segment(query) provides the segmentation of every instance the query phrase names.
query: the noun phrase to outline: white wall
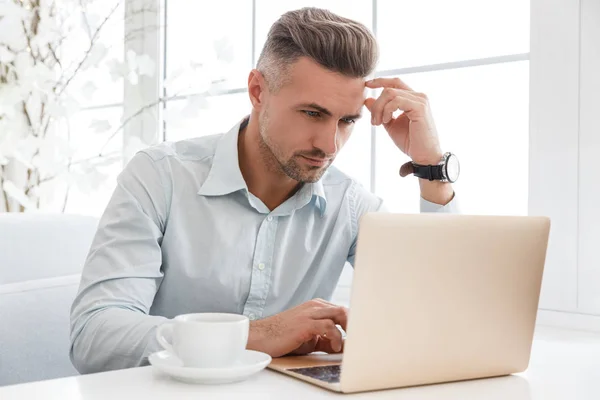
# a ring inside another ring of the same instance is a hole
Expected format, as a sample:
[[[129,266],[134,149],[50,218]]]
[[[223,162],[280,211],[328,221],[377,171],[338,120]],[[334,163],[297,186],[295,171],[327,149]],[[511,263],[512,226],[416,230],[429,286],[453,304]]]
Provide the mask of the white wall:
[[[540,305],[539,323],[553,325],[600,330],[600,253],[595,250],[600,248],[600,176],[595,155],[600,154],[600,49],[600,3],[596,0],[532,0],[530,75],[530,189],[529,210],[532,215],[549,215],[552,219],[552,230]]]
[[[596,0],[583,0],[582,5],[581,23],[580,110],[580,134],[579,179],[580,183],[579,194],[579,276],[578,309],[582,312],[600,315],[600,236],[600,170],[599,166],[600,144],[600,2]]]

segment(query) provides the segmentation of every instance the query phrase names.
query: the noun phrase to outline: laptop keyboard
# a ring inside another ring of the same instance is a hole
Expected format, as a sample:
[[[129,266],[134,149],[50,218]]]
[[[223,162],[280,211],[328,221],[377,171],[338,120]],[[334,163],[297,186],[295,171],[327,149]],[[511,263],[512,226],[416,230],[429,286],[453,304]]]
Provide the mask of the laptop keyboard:
[[[329,383],[340,383],[340,374],[341,370],[340,365],[327,365],[325,366],[320,366],[304,368],[299,368],[287,369],[290,371],[309,377],[322,381]]]

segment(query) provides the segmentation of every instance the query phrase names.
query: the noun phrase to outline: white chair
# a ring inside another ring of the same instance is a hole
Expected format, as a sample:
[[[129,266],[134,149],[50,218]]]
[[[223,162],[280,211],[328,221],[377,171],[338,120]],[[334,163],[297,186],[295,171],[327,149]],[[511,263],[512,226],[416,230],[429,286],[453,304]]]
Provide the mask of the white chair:
[[[77,291],[82,268],[98,224],[97,218],[75,215],[28,213],[24,214],[0,214],[0,386],[5,385],[69,376],[77,374],[69,359],[69,316],[71,304]]]

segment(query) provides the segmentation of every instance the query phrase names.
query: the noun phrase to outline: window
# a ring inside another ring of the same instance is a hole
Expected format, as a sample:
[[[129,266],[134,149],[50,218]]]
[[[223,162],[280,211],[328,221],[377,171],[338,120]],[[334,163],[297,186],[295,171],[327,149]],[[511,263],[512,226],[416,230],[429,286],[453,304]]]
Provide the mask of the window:
[[[208,97],[200,96],[190,98],[168,101],[165,112],[165,123],[168,141],[180,140],[192,137],[204,136],[212,134],[226,132],[240,119],[250,112],[250,103],[246,92],[226,94]]]
[[[456,0],[451,1],[439,0],[378,0],[376,5],[377,9],[377,35],[381,48],[380,70],[392,70],[402,68],[415,67],[525,53],[529,53],[529,1],[516,0],[494,1]]]
[[[167,90],[167,96],[202,92],[206,77],[225,79],[230,88],[244,88],[248,73],[252,66],[252,1],[240,0],[211,1],[209,7],[206,2],[183,0],[167,0],[165,6],[166,25],[165,46],[166,61],[165,66],[167,76],[178,75],[180,71],[184,73],[198,67],[193,77],[197,82],[183,82],[189,86],[176,92]],[[224,52],[228,62],[218,63],[216,59]]]
[[[517,0],[487,4],[472,0],[462,0],[450,3],[442,0],[417,1],[354,1],[334,0],[322,1],[228,0],[215,3],[209,13],[201,3],[178,0],[166,0],[166,48],[165,68],[167,73],[215,58],[215,46],[226,44],[232,66],[215,75],[226,81],[213,96],[192,98],[208,88],[207,83],[187,92],[184,88],[165,107],[165,139],[174,140],[225,131],[250,110],[245,87],[248,72],[259,56],[270,26],[284,12],[306,6],[323,7],[363,23],[374,31],[380,44],[381,57],[376,76],[399,76],[416,90],[428,94],[443,147],[457,154],[462,164],[462,177],[456,185],[463,211],[467,213],[525,214],[527,210],[527,173],[522,172],[528,158],[528,87],[529,3]],[[373,129],[366,118],[358,123],[351,138],[336,160],[337,166],[386,200],[390,209],[399,212],[419,212],[418,186],[415,179],[398,177],[399,166],[408,160],[392,143],[383,128]],[[494,162],[510,155],[511,163]]]
[[[161,41],[163,51],[149,54],[161,71],[142,84],[159,90],[140,91],[142,102],[124,88],[124,78],[113,79],[97,65],[91,64],[73,80],[71,87],[83,109],[76,113],[71,124],[77,126],[77,132],[96,132],[78,148],[80,153],[90,155],[98,150],[98,138],[111,136],[123,120],[118,114],[135,102],[136,106],[156,101],[156,94],[162,94],[162,112],[148,121],[156,126],[156,135],[145,125],[139,125],[130,133],[113,135],[110,146],[122,144],[131,135],[148,135],[171,141],[226,131],[250,110],[246,89],[247,74],[256,62],[272,23],[284,12],[306,6],[323,7],[363,23],[374,31],[380,45],[381,57],[375,76],[399,76],[415,89],[429,95],[443,148],[455,152],[463,164],[462,175],[456,187],[464,213],[526,214],[528,177],[521,166],[528,164],[528,108],[529,2],[518,0],[487,2],[460,0],[449,2],[442,0],[411,1],[407,0],[223,0],[209,4],[184,0],[137,0],[140,4],[161,9],[161,35],[146,35],[144,47],[153,47],[152,40]],[[370,127],[367,117],[358,123],[351,138],[336,160],[336,166],[385,199],[390,209],[399,212],[418,212],[418,186],[413,178],[400,179],[397,171],[406,158],[391,143],[384,130]],[[126,9],[134,0],[113,0],[106,2],[93,2],[94,12],[105,15],[118,6],[99,40],[106,54],[103,58],[127,63],[129,33],[146,29],[147,20],[127,16]],[[104,199],[93,204],[74,198],[67,203],[67,211],[100,214],[104,206]],[[66,45],[68,53],[78,54],[85,50],[86,41],[72,34]],[[101,185],[90,198],[107,199],[102,193],[110,187]],[[108,175],[113,184],[117,168]],[[495,162],[509,156],[511,163]]]
[[[428,94],[437,129],[441,137],[442,147],[451,150],[458,155],[461,162],[461,176],[454,186],[460,197],[461,209],[467,214],[502,214],[527,215],[528,171],[522,167],[528,163],[528,71],[528,61],[514,62],[402,75],[403,79],[414,89]],[[398,173],[400,166],[409,159],[400,155],[383,128],[377,128],[376,171],[376,193],[386,200],[391,211],[404,212],[419,212],[419,189],[412,178],[399,178]]]

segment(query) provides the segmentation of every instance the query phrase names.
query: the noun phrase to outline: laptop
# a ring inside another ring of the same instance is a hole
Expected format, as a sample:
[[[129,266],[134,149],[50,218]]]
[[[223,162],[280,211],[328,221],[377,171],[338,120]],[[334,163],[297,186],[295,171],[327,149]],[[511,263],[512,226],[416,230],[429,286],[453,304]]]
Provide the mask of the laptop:
[[[330,390],[346,393],[423,385],[508,375],[524,371],[529,362],[551,221],[547,217],[491,216],[475,216],[444,214],[409,214],[367,213],[360,220],[354,276],[351,293],[349,316],[343,354],[312,354],[305,356],[291,356],[274,359],[269,368]]]

